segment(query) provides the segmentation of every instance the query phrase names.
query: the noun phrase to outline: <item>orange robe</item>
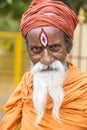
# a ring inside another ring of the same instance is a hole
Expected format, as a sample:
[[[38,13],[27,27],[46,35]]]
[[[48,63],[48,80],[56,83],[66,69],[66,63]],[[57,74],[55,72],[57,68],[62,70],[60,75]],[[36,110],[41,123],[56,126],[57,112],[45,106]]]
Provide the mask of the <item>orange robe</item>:
[[[5,107],[5,114],[0,124],[0,130],[16,130],[17,127],[19,123],[21,123],[21,127],[20,130],[87,130],[87,74],[84,73],[79,71],[79,69],[75,66],[71,64],[70,63],[70,67],[67,73],[66,79],[64,83],[64,87],[65,95],[64,100],[61,107],[60,111],[61,123],[58,122],[54,120],[51,113],[53,104],[51,99],[52,98],[48,97],[48,101],[46,107],[46,111],[43,117],[40,122],[40,125],[36,127],[34,125],[34,121],[35,123],[36,116],[33,105],[32,100],[32,80],[29,72],[26,73],[18,86],[11,96]]]

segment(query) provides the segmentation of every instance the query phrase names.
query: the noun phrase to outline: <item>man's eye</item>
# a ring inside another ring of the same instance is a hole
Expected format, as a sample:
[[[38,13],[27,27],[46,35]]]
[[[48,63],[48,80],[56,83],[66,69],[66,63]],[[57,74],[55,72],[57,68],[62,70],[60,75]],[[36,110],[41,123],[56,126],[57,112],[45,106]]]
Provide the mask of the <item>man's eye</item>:
[[[53,45],[49,47],[50,51],[56,52],[60,50],[61,46],[57,44]]]
[[[40,54],[42,51],[42,47],[34,46],[35,47],[31,47],[30,49],[32,52],[32,53],[36,54]]]

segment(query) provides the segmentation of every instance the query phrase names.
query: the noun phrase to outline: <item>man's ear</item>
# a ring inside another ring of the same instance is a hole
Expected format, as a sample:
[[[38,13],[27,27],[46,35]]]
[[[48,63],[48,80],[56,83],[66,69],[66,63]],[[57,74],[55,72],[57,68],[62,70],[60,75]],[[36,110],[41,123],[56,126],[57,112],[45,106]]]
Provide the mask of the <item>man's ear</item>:
[[[73,46],[72,41],[68,44],[67,49],[67,53],[70,53],[72,49]]]
[[[27,50],[28,50],[28,42],[29,42],[27,37],[26,35],[25,41]]]

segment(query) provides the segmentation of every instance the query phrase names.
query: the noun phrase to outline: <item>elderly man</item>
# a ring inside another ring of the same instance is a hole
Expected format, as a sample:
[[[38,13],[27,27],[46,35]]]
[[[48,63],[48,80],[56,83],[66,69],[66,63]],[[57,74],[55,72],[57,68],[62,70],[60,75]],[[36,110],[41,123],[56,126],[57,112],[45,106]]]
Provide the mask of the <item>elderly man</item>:
[[[71,63],[67,61],[67,54],[71,52],[72,47],[73,33],[75,29],[78,22],[75,14],[68,6],[63,3],[59,1],[51,0],[33,0],[28,10],[23,14],[21,22],[20,27],[21,32],[26,41],[28,53],[33,64],[33,66],[30,72],[25,73],[21,81],[16,89],[10,98],[5,107],[5,113],[4,117],[1,122],[0,126],[0,130],[15,130],[20,122],[21,125],[21,130],[87,130],[87,74],[82,72],[75,66]]]

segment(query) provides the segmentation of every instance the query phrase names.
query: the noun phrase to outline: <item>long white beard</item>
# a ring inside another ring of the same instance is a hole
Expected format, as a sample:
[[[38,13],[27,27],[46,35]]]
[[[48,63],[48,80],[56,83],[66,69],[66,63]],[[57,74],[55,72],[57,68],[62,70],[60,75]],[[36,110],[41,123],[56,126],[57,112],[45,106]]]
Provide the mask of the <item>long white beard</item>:
[[[53,101],[54,105],[53,104],[52,114],[55,119],[58,120],[60,119],[59,114],[59,110],[63,101],[64,95],[63,86],[62,88],[65,75],[65,69],[61,62],[56,60],[57,61],[55,61],[51,64],[48,66],[53,70],[47,70],[49,71],[45,70],[49,67],[45,65],[40,62],[39,62],[31,69],[31,73],[33,76],[33,101],[34,105],[37,115],[36,124],[39,124],[40,121],[43,116],[45,111],[45,107],[47,102],[47,98],[49,94],[50,95]]]

